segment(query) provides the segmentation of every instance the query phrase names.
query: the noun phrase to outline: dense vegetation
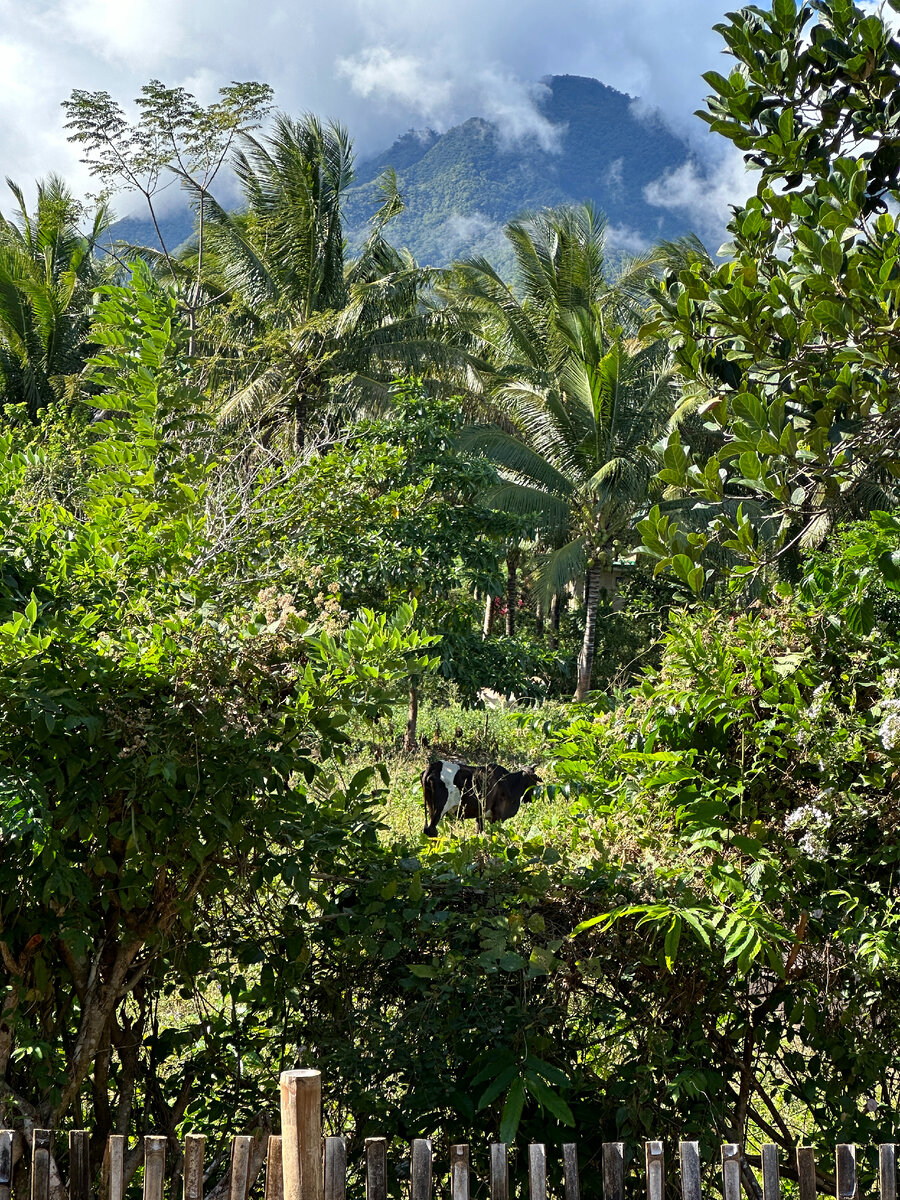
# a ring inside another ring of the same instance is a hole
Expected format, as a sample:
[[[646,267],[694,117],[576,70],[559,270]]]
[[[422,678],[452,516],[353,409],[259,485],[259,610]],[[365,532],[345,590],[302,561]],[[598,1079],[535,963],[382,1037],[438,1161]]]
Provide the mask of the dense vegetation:
[[[595,1185],[601,1141],[697,1138],[711,1163],[717,1142],[777,1143],[790,1181],[795,1145],[890,1141],[900,1107],[896,1044],[900,1005],[897,790],[900,779],[900,525],[897,360],[900,45],[883,19],[842,0],[775,0],[773,10],[742,9],[721,28],[736,64],[729,76],[710,73],[709,121],[761,169],[757,192],[733,216],[733,258],[718,265],[691,239],[608,268],[601,217],[590,206],[546,210],[506,226],[514,284],[479,257],[426,271],[389,239],[403,202],[390,175],[364,242],[348,250],[342,205],[354,178],[348,133],[310,117],[271,116],[267,88],[234,83],[209,108],[154,81],[144,89],[133,126],[109,95],[73,93],[68,124],[98,176],[155,197],[166,172],[178,174],[198,214],[189,246],[97,248],[108,214],[85,211],[55,178],[0,228],[0,1126],[90,1129],[96,1170],[109,1132],[164,1132],[176,1187],[184,1132],[206,1132],[213,1178],[225,1171],[229,1135],[271,1131],[278,1070],[315,1063],[326,1073],[326,1122],[358,1148],[367,1135],[473,1141],[579,1140],[587,1190]],[[446,819],[435,842],[423,839],[420,771],[431,757],[539,764],[544,786],[512,821],[478,832]],[[218,207],[212,183],[229,155],[246,196],[238,215]],[[125,1165],[136,1182],[142,1148],[133,1141]]]

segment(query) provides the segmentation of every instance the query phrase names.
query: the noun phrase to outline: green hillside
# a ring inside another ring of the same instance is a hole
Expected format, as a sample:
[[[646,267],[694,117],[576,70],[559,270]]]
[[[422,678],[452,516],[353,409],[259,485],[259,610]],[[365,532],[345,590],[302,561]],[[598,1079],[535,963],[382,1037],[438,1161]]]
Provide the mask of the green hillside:
[[[438,265],[463,254],[478,253],[496,259],[504,253],[501,224],[525,210],[592,199],[607,216],[611,229],[611,243],[629,246],[687,232],[685,219],[646,202],[644,188],[690,158],[689,147],[656,118],[635,116],[631,98],[595,80],[571,75],[550,77],[541,112],[561,131],[556,151],[543,150],[535,140],[506,142],[497,126],[476,116],[442,134],[409,131],[384,153],[359,165],[356,185],[349,194],[345,215],[352,239],[379,204],[378,177],[386,167],[395,167],[407,209],[392,227],[392,241],[408,246],[420,262]]]

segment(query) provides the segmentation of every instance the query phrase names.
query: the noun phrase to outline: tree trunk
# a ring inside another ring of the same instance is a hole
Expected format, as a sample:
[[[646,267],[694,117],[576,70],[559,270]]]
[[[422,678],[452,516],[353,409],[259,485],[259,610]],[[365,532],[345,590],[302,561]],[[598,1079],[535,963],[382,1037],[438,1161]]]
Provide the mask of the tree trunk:
[[[517,600],[517,571],[519,560],[519,552],[517,548],[507,553],[507,584],[506,593],[507,607],[505,623],[505,634],[511,638],[515,632],[515,619]]]
[[[550,606],[550,627],[549,644],[550,648],[554,650],[558,649],[559,641],[560,619],[560,599],[558,593],[554,593],[551,599]]]
[[[418,704],[419,697],[417,685],[411,681],[409,691],[409,698],[408,717],[404,739],[404,751],[409,752],[414,752],[418,749],[417,732]]]
[[[544,632],[544,614],[542,604],[538,602],[535,609],[535,615],[536,633],[539,638],[543,638]]]
[[[583,642],[579,654],[577,668],[577,683],[574,700],[583,701],[590,690],[595,643],[596,625],[602,570],[598,567],[590,567],[587,574],[585,596],[585,626]]]
[[[482,632],[483,639],[487,639],[490,635],[492,626],[494,611],[493,602],[493,598],[489,591],[486,595]]]

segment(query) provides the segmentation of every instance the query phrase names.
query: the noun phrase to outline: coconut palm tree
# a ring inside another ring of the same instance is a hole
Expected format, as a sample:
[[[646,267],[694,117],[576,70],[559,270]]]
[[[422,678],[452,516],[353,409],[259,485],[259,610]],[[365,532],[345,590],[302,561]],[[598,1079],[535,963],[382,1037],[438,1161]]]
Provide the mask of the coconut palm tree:
[[[23,403],[33,421],[39,410],[59,396],[62,378],[76,373],[83,366],[93,292],[111,272],[113,264],[103,262],[97,252],[100,240],[109,226],[109,212],[102,204],[89,216],[87,233],[78,227],[87,214],[60,178],[52,174],[38,183],[35,211],[29,213],[22,189],[11,180],[6,180],[15,201],[16,213],[13,219],[0,215],[0,403]]]
[[[204,194],[196,200],[205,207],[210,271],[206,286],[230,299],[208,332],[230,385],[221,412],[225,422],[248,421],[277,428],[291,428],[298,443],[302,442],[313,411],[366,398],[386,399],[392,378],[419,368],[425,356],[447,359],[452,352],[434,334],[441,316],[423,299],[430,277],[405,252],[394,249],[383,236],[386,224],[403,209],[392,172],[383,179],[384,200],[356,259],[347,261],[341,211],[342,199],[353,177],[353,153],[346,130],[335,124],[324,125],[311,114],[297,120],[281,115],[265,138],[245,135],[233,163],[246,201],[242,213],[228,214]]]
[[[471,428],[466,440],[495,463],[502,478],[492,497],[494,504],[532,517],[548,550],[538,580],[546,600],[580,577],[586,579],[584,635],[578,661],[576,699],[583,699],[590,688],[599,601],[604,581],[617,556],[633,547],[635,517],[647,501],[659,466],[654,446],[665,431],[673,413],[674,391],[663,345],[639,340],[638,332],[645,309],[644,290],[657,265],[653,254],[628,261],[610,282],[604,275],[603,221],[591,206],[549,211],[513,222],[506,229],[518,268],[518,290],[504,282],[484,259],[456,265],[444,286],[448,302],[472,318],[473,348],[487,403],[493,406],[495,422]]]

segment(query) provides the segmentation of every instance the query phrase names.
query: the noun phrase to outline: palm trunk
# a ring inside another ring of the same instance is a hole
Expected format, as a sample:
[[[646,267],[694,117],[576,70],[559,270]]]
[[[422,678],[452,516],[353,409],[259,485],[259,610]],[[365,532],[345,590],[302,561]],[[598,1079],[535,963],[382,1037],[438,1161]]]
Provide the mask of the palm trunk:
[[[515,620],[517,596],[517,570],[519,559],[519,552],[516,548],[507,555],[507,587],[506,591],[507,607],[505,623],[505,634],[511,638],[515,632]]]
[[[584,701],[591,687],[591,678],[594,655],[597,615],[602,571],[600,567],[592,566],[587,572],[585,595],[585,626],[583,642],[579,653],[577,669],[577,684],[574,698],[576,702]]]
[[[550,627],[549,644],[550,648],[554,650],[558,649],[559,641],[560,619],[560,599],[558,593],[554,593],[551,599],[550,606]]]
[[[535,609],[535,617],[536,633],[539,638],[543,638],[544,632],[544,614],[542,604],[538,602]]]
[[[404,750],[409,753],[418,750],[417,731],[418,705],[418,686],[411,681],[409,691],[409,698],[408,717],[404,739]]]
[[[490,636],[494,613],[493,598],[489,591],[486,596],[482,630],[482,635],[485,640]]]

